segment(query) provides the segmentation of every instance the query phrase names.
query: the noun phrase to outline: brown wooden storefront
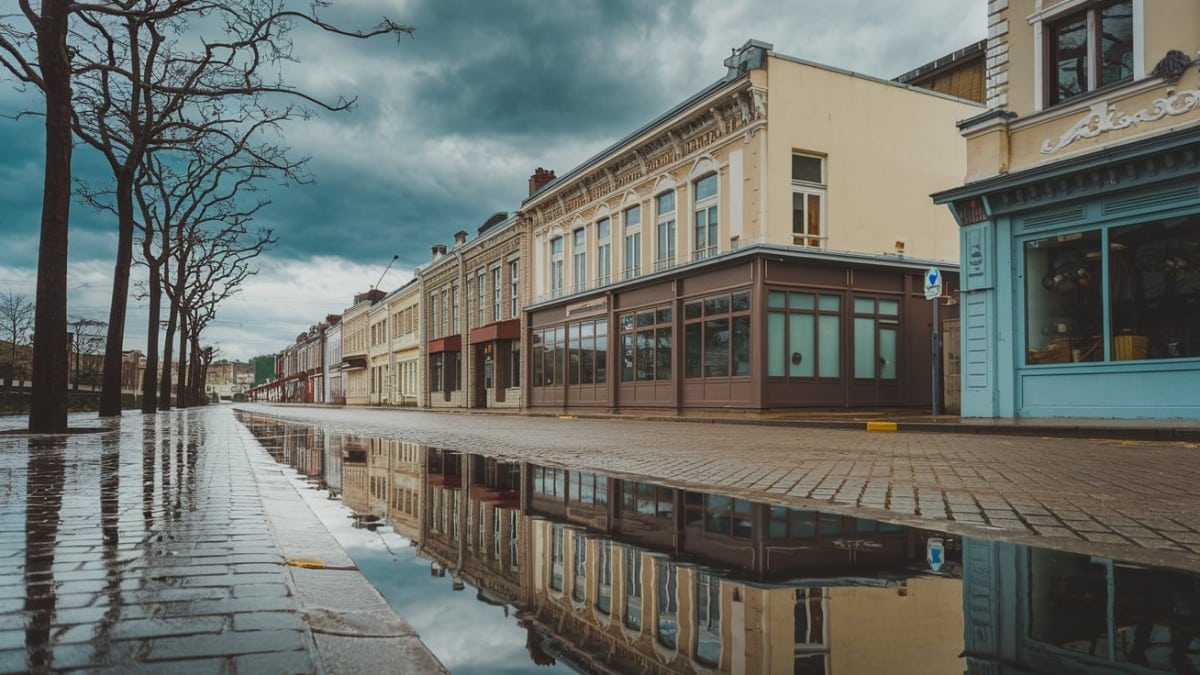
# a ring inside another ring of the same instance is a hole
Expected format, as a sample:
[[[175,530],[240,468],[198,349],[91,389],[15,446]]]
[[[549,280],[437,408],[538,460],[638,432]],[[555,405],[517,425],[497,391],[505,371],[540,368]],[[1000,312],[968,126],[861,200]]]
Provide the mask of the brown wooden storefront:
[[[901,257],[801,252],[786,247],[756,246],[707,261],[530,308],[526,345],[530,345],[527,405],[532,408],[630,410],[849,408],[929,405],[931,398],[931,354],[932,302],[923,298],[923,274],[930,263]],[[957,288],[957,268],[939,263],[949,289]],[[941,319],[954,314],[955,306],[942,306]]]

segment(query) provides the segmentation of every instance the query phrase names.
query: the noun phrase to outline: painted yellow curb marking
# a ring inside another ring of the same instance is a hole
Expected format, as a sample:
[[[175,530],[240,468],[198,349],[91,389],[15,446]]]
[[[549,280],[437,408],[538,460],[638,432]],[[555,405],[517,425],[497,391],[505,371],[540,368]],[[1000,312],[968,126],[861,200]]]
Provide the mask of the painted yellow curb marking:
[[[884,421],[870,421],[866,423],[866,431],[897,431],[898,427],[897,423]]]
[[[326,563],[322,560],[309,558],[293,558],[286,561],[288,566],[292,566],[310,569],[323,569],[326,567]]]

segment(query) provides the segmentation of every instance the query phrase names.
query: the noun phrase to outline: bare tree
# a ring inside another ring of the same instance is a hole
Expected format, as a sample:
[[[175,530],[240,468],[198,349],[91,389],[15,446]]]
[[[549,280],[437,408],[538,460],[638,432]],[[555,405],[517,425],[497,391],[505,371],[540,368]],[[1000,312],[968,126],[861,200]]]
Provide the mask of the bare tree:
[[[291,32],[298,24],[354,39],[413,34],[413,28],[385,19],[372,30],[351,32],[324,21],[317,14],[329,2],[314,0],[308,13],[286,9],[285,0],[124,0],[120,2],[81,3],[70,0],[43,0],[38,12],[30,0],[18,0],[26,27],[18,27],[0,14],[0,64],[22,81],[43,91],[46,103],[47,157],[36,319],[34,401],[29,427],[36,431],[65,431],[66,248],[71,178],[71,130],[105,157],[113,171],[118,227],[118,239],[100,415],[120,413],[120,376],[135,215],[133,193],[137,169],[156,148],[183,145],[231,105],[241,110],[283,110],[287,117],[309,115],[309,106],[335,111],[350,109],[354,100],[324,101],[285,83],[277,66],[293,59]],[[277,109],[264,102],[281,96],[296,102]],[[207,26],[221,31],[218,40],[196,35]],[[189,43],[167,37],[188,35]]]
[[[32,372],[32,393],[29,430],[38,433],[64,432],[67,428],[67,352],[66,345],[67,301],[67,240],[71,187],[71,166],[73,143],[71,132],[71,52],[66,45],[73,0],[44,0],[36,10],[30,0],[19,0],[20,16],[27,25],[6,22],[0,26],[0,64],[20,82],[37,88],[43,93],[45,102],[45,151],[44,188],[40,232]]]
[[[9,389],[17,375],[17,360],[18,348],[27,342],[33,329],[35,309],[34,304],[24,296],[10,291],[0,296],[0,335],[9,345],[7,364],[5,368],[4,383],[5,390]]]
[[[101,357],[105,350],[105,342],[106,324],[102,321],[81,317],[69,322],[69,346],[73,366],[71,370],[71,380],[74,391],[79,391],[81,380],[86,380],[94,390],[96,377],[101,371],[102,364]]]

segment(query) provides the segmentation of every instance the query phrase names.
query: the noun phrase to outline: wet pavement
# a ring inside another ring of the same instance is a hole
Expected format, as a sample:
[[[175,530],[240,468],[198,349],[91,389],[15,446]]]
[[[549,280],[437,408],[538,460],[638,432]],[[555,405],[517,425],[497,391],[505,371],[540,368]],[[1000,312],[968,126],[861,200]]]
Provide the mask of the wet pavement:
[[[1022,534],[934,515],[906,523],[826,500],[814,507],[787,503],[769,490],[713,485],[674,486],[645,476],[590,469],[609,452],[563,458],[598,437],[617,455],[636,425],[545,427],[563,419],[528,423],[521,438],[507,440],[505,423],[469,415],[364,414],[360,411],[320,411],[321,423],[283,420],[258,408],[237,414],[278,463],[294,468],[306,498],[355,563],[453,672],[838,673],[1195,673],[1200,667],[1200,564],[1177,550],[1166,565],[1132,561],[1162,555],[1134,541],[1096,542],[1073,536]],[[657,424],[668,443],[720,455],[724,429],[711,427],[705,441]],[[494,452],[463,452],[476,433],[495,438]],[[556,431],[561,442],[534,452],[544,434]],[[771,446],[771,435],[755,433],[750,446]],[[442,436],[441,447],[418,443],[410,438]],[[826,451],[849,453],[845,437]],[[425,421],[440,418],[446,428],[425,430]],[[1079,490],[1088,477],[1060,487]],[[1182,528],[1183,517],[1164,518]],[[883,454],[876,446],[859,452]]]
[[[354,672],[388,663],[412,664],[412,673],[442,670],[407,624],[397,617],[351,565],[327,565],[344,554],[307,508],[292,484],[225,407],[105,420],[106,431],[58,436],[0,435],[0,672],[97,671],[129,672],[260,673]],[[286,563],[305,554],[327,569],[300,569]],[[94,418],[75,417],[72,426],[103,426]],[[0,426],[12,429],[24,421],[3,417]],[[359,624],[369,616],[370,631]]]
[[[643,477],[674,487],[719,487],[730,494],[784,505],[847,512],[892,521],[1035,544],[1052,538],[1058,546],[1080,551],[1109,546],[1126,558],[1153,564],[1196,565],[1200,560],[1200,501],[1195,490],[1200,481],[1200,443],[1188,441],[1146,441],[936,432],[871,432],[830,428],[715,423],[710,420],[666,423],[631,419],[593,419],[457,414],[405,410],[343,409],[248,405],[243,408],[316,424],[331,432],[368,435],[494,456],[602,471],[610,475]]]

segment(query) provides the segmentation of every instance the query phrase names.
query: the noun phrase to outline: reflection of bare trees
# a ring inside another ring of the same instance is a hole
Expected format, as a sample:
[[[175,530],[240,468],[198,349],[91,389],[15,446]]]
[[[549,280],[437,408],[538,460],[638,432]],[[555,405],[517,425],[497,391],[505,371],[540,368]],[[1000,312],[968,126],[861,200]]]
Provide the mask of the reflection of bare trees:
[[[46,670],[51,666],[52,654],[50,635],[56,612],[56,598],[54,568],[60,513],[62,505],[65,471],[65,437],[31,437],[28,442],[25,520],[25,596],[24,609],[28,616],[25,644],[29,669],[36,672]]]

